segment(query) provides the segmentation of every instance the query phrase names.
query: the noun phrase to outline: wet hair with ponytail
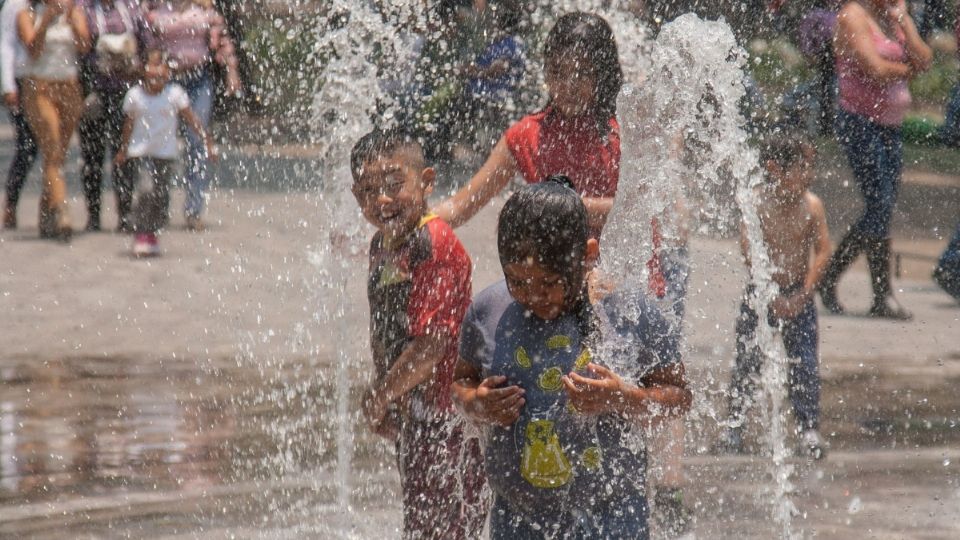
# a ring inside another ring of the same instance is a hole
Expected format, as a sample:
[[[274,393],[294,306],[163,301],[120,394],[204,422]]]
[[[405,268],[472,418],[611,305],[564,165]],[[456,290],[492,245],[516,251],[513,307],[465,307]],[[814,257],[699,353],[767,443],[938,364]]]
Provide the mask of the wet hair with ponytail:
[[[542,182],[523,186],[509,198],[500,213],[498,224],[498,249],[501,266],[517,263],[532,259],[551,272],[564,277],[567,308],[576,316],[584,344],[593,349],[601,338],[600,326],[590,302],[585,280],[586,270],[586,245],[589,235],[586,209],[581,197],[574,189],[571,180],[563,175],[552,175]]]
[[[501,265],[519,263],[531,259],[550,271],[563,277],[568,286],[567,291],[568,301],[573,301],[579,295],[585,272],[586,245],[589,235],[587,221],[587,211],[579,194],[573,189],[571,181],[564,175],[552,175],[542,182],[523,186],[509,198],[500,213],[498,224],[498,249]]]
[[[623,81],[623,75],[619,60],[617,46],[612,30],[607,22],[600,16],[580,11],[576,11],[561,16],[548,34],[544,48],[544,61],[546,69],[553,62],[566,58],[582,59],[587,63],[578,68],[588,70],[595,80],[595,100],[592,112],[601,136],[605,137],[610,131],[609,120],[616,115],[616,103]]]

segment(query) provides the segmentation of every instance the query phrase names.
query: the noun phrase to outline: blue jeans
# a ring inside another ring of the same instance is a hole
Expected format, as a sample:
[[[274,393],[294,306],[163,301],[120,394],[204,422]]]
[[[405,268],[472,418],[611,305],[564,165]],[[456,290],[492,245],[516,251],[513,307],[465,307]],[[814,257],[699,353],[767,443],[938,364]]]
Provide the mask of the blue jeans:
[[[944,121],[938,131],[937,136],[942,143],[949,145],[956,145],[960,140],[960,81],[953,88],[946,108]]]
[[[937,282],[951,295],[960,300],[960,223],[958,223],[954,235],[939,260],[937,266],[934,276]]]
[[[792,361],[790,366],[788,388],[796,419],[802,429],[815,429],[819,428],[821,383],[819,375],[818,342],[818,320],[815,305],[811,299],[804,307],[803,311],[793,319],[783,319],[769,318],[768,324],[779,327],[788,356]],[[743,423],[745,412],[752,402],[760,371],[762,355],[751,343],[754,338],[759,318],[755,311],[751,309],[747,299],[751,294],[749,290],[742,304],[736,326],[737,342],[737,353],[730,394],[730,418],[735,422]],[[790,294],[796,287],[783,289],[783,294]]]
[[[890,226],[901,181],[903,151],[901,131],[899,127],[888,127],[877,124],[864,117],[838,110],[836,131],[839,143],[844,149],[858,185],[863,195],[865,203],[864,213],[853,227],[862,234],[875,239],[884,239],[889,237]]]
[[[185,216],[190,217],[200,217],[205,207],[206,201],[206,193],[209,187],[208,157],[202,139],[191,129],[182,126],[182,134],[186,143],[185,170],[185,180],[187,192],[185,207]],[[211,73],[207,70],[200,71],[182,76],[174,81],[185,89],[190,99],[191,108],[200,121],[205,130],[209,129],[212,112],[214,89],[214,85]]]
[[[15,127],[16,139],[15,154],[9,170],[6,186],[6,205],[12,208],[16,208],[23,187],[27,176],[38,155],[38,148],[21,105],[16,112],[10,111],[11,119]],[[17,80],[18,97],[22,96],[21,81]]]
[[[674,316],[677,324],[681,324],[685,314],[685,303],[689,279],[690,268],[688,251],[686,247],[663,249],[661,253],[661,268],[666,284],[666,293],[662,301],[665,312]]]

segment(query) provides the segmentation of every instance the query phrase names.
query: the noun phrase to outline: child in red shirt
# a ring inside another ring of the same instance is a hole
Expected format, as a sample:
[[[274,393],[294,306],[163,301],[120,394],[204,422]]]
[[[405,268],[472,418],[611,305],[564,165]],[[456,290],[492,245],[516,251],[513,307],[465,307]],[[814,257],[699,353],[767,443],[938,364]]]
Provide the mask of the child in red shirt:
[[[364,415],[374,431],[396,441],[404,510],[404,538],[474,538],[481,533],[487,508],[480,495],[485,481],[477,439],[464,441],[462,426],[453,413],[450,392],[460,327],[471,297],[471,260],[451,228],[442,220],[427,212],[426,198],[433,186],[434,170],[425,166],[422,147],[399,132],[372,132],[359,140],[351,154],[354,194],[366,220],[378,229],[371,242],[368,288],[371,342],[377,378],[366,394],[363,405]]]

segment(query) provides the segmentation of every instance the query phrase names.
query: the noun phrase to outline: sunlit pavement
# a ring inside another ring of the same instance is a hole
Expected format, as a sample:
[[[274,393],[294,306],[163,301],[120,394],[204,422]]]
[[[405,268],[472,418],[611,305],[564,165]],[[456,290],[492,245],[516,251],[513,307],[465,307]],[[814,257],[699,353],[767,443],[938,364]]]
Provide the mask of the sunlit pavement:
[[[0,232],[0,420],[0,537],[237,537],[394,538],[400,521],[396,477],[389,449],[355,424],[353,464],[347,475],[337,475],[334,359],[346,353],[354,403],[370,371],[362,355],[367,329],[362,262],[347,290],[346,340],[336,328],[321,327],[314,315],[333,306],[331,286],[310,260],[323,220],[309,191],[282,192],[326,181],[304,157],[248,148],[226,156],[222,177],[230,180],[212,195],[205,233],[189,233],[182,228],[180,193],[174,199],[173,227],[161,237],[163,257],[137,261],[128,255],[130,238],[112,233],[80,234],[67,246],[36,239],[36,179],[20,205],[21,230]],[[832,449],[824,462],[795,459],[792,528],[801,535],[822,538],[956,538],[960,533],[960,396],[960,307],[929,281],[932,261],[946,242],[936,236],[952,229],[960,202],[954,176],[914,183],[907,174],[894,248],[902,254],[898,298],[917,315],[912,322],[895,323],[854,316],[821,316],[824,431]],[[744,277],[734,241],[698,238],[693,244],[687,361],[698,399],[688,430],[687,501],[696,509],[696,538],[773,538],[781,531],[771,518],[770,471],[761,428],[754,426],[748,440],[760,447],[753,457],[719,457],[709,454],[732,359],[734,318]],[[475,261],[475,291],[499,278],[494,241],[495,205],[459,231]],[[857,212],[858,192],[838,175],[819,182],[835,235]],[[863,266],[856,266],[840,284],[841,299],[855,312],[867,311],[869,288]],[[350,511],[337,504],[340,478],[349,480]],[[75,225],[85,222],[82,199],[71,202]],[[113,225],[112,196],[107,192],[104,225]],[[75,163],[69,181],[76,188]]]

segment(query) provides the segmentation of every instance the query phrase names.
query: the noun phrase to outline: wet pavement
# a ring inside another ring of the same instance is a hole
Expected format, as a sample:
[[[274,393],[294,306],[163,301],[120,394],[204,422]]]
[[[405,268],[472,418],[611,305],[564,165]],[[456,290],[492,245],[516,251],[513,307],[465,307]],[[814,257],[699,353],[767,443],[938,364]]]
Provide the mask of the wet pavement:
[[[165,256],[146,262],[128,257],[129,238],[109,233],[79,234],[69,247],[36,240],[34,187],[21,204],[21,231],[0,233],[0,409],[0,538],[395,538],[401,522],[392,450],[357,423],[357,402],[371,371],[366,355],[366,309],[361,278],[347,283],[347,310],[336,328],[318,314],[331,309],[335,286],[311,262],[323,216],[312,191],[276,190],[290,174],[306,187],[324,181],[309,159],[247,149],[225,160],[222,187],[212,197],[207,232],[187,233],[176,213],[171,230],[161,238]],[[905,186],[903,206],[913,213],[899,216],[894,249],[904,254],[898,296],[917,316],[907,324],[856,317],[821,317],[824,433],[832,448],[824,461],[793,460],[793,529],[805,538],[960,538],[960,307],[929,281],[930,263],[945,243],[937,231],[949,230],[960,211],[956,177],[937,176]],[[687,362],[698,399],[687,429],[686,501],[696,509],[695,538],[773,538],[780,533],[770,518],[771,478],[760,427],[754,426],[747,441],[759,447],[753,456],[717,456],[710,454],[732,358],[734,317],[744,278],[735,241],[704,237],[693,242]],[[475,258],[475,291],[499,278],[493,238],[496,205],[458,232]],[[824,176],[817,188],[827,203],[835,235],[856,210],[857,194],[841,176]],[[857,265],[841,284],[841,298],[856,311],[864,311],[869,300],[865,268]],[[336,414],[337,383],[349,381],[347,419]],[[349,468],[338,467],[337,445],[345,432],[352,452]],[[82,200],[73,200],[74,221],[83,222]],[[344,491],[350,496],[348,509],[338,504]],[[106,224],[113,219],[109,195]],[[182,207],[178,192],[172,208]],[[247,184],[226,180],[232,174]]]

